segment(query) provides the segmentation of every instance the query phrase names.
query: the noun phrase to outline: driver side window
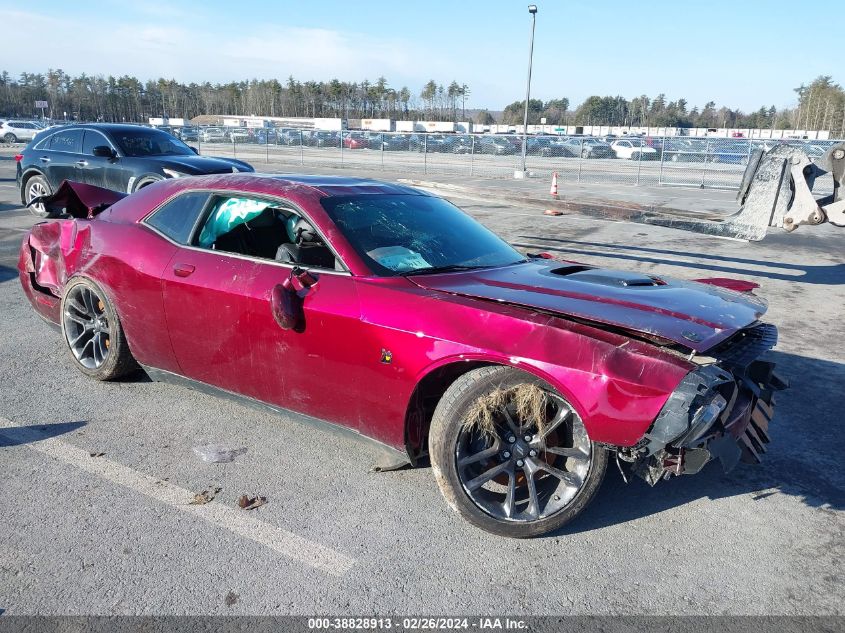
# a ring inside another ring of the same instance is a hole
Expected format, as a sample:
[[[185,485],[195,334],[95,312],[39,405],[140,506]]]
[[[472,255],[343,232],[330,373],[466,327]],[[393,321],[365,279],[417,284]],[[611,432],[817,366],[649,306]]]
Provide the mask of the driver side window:
[[[217,196],[212,202],[210,210],[195,241],[195,245],[204,248],[268,260],[301,265],[306,267],[334,270],[345,270],[310,224],[291,209],[278,206],[276,202],[241,196]]]

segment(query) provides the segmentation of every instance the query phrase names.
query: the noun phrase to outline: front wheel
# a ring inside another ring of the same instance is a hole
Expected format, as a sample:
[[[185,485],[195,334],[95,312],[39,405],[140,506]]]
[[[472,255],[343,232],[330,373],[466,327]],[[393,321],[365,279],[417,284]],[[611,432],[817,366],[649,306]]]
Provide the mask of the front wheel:
[[[497,535],[519,538],[533,537],[558,529],[581,513],[596,494],[606,470],[607,454],[603,448],[590,441],[580,417],[571,405],[548,384],[531,375],[509,367],[495,366],[476,369],[464,374],[449,387],[436,408],[431,425],[429,446],[433,470],[442,494],[452,508],[473,525]]]
[[[8,144],[16,143],[18,139],[17,138],[15,134],[11,133],[7,133],[4,137],[4,139]]]
[[[104,381],[117,379],[134,370],[135,364],[122,329],[118,315],[102,289],[90,280],[83,278],[77,278],[68,283],[61,304],[62,332],[74,362],[81,372],[94,379]]]

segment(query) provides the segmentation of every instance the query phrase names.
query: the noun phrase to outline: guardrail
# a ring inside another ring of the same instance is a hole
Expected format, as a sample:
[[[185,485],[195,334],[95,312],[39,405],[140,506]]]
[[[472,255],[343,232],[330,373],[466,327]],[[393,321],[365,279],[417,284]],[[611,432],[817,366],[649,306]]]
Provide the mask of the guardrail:
[[[350,167],[424,174],[446,173],[473,176],[508,177],[521,167],[522,136],[498,134],[446,134],[308,130],[277,128],[237,129],[207,127],[182,134],[184,142],[195,146],[202,155],[238,157],[258,165],[262,162],[304,166]],[[727,189],[738,189],[746,164],[757,147],[768,149],[783,141],[750,139],[682,137],[623,137],[607,140],[590,137],[561,137],[528,135],[526,168],[538,176],[549,176],[555,171],[562,182],[684,186]],[[787,142],[803,144],[811,157],[819,157],[834,141],[796,141]]]

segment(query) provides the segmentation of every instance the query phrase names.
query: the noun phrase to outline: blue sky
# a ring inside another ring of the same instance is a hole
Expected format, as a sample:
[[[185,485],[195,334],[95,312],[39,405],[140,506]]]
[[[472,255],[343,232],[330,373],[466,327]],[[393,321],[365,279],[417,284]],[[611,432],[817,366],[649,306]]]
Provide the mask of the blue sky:
[[[416,94],[430,77],[446,85],[453,79],[469,85],[472,93],[466,107],[498,108],[524,98],[530,20],[526,2],[513,0],[451,1],[312,0],[308,2],[136,0],[132,2],[12,2],[0,0],[0,24],[13,24],[16,28],[3,30],[4,52],[0,67],[14,74],[60,68],[70,73],[134,75],[142,79],[165,77],[185,81],[225,82],[233,79],[270,78],[373,80],[383,74],[394,88],[406,85]],[[566,96],[574,106],[591,94],[632,96],[666,94],[668,101],[682,97],[699,107],[712,98],[718,104],[754,111],[762,105],[789,106],[795,104],[794,88],[824,73],[845,84],[845,53],[833,45],[845,22],[845,0],[819,0],[800,11],[793,0],[711,0],[706,3],[660,0],[540,0],[537,18],[532,96],[545,100]]]

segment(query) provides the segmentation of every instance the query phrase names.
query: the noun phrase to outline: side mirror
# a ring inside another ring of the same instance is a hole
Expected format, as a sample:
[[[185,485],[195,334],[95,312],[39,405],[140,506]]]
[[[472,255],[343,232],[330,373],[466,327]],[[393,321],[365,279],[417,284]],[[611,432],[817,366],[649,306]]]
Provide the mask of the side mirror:
[[[94,156],[99,157],[114,158],[116,155],[115,151],[109,146],[95,146],[92,151]]]
[[[295,267],[288,278],[282,283],[275,286],[271,291],[270,304],[272,315],[279,326],[285,330],[293,330],[301,333],[305,328],[305,317],[303,309],[303,300],[310,290],[319,281],[306,270]]]
[[[192,151],[196,154],[199,154],[199,152],[197,148],[193,146],[189,146]]]

